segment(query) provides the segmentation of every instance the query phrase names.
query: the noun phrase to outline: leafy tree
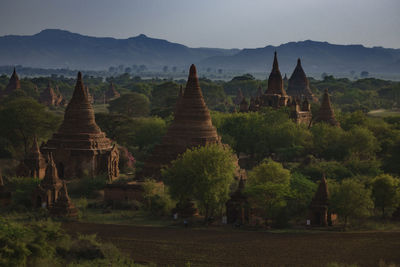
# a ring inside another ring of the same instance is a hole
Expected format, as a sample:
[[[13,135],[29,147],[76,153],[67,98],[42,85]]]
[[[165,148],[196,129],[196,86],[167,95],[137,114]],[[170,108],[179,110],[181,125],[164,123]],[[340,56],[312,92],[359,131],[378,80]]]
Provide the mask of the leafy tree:
[[[235,159],[230,148],[215,144],[211,144],[206,146],[189,149],[176,160],[172,162],[171,168],[162,169],[162,176],[166,183],[169,187],[172,198],[182,202],[188,199],[195,199],[203,212],[204,210],[205,222],[218,210],[224,206],[229,197],[229,193],[230,185],[232,184],[236,169],[235,163]]]
[[[61,118],[48,111],[46,107],[40,104],[31,98],[25,97],[18,97],[6,102],[0,109],[0,123],[3,127],[0,136],[6,139],[16,148],[22,148],[22,149],[26,155],[35,135],[39,139],[48,139],[52,133],[56,131],[61,121]]]
[[[154,87],[152,92],[151,105],[151,114],[159,116],[163,118],[167,117],[173,113],[177,100],[179,92],[179,88],[180,88],[178,84],[174,82],[164,82]]]
[[[311,131],[313,138],[313,147],[314,153],[317,157],[322,158],[328,160],[334,159],[338,160],[342,160],[346,155],[346,148],[344,144],[344,131],[338,127],[334,127],[324,123],[317,123],[312,126]]]
[[[355,180],[351,179],[344,179],[337,187],[333,186],[330,186],[331,192],[331,198],[330,202],[332,211],[338,214],[342,218],[344,219],[344,226],[346,227],[349,219],[354,218],[361,218],[370,215],[371,211],[373,207],[373,202],[371,198],[371,191],[366,188],[363,184]]]
[[[399,202],[400,193],[399,189],[400,181],[390,175],[386,174],[381,174],[383,175],[378,176],[373,180],[371,184],[372,190],[372,197],[374,201],[375,207],[381,210],[382,214],[382,218],[384,218],[389,210],[398,206]]]
[[[279,212],[280,209],[286,206],[287,202],[287,198],[290,194],[290,171],[283,168],[281,164],[270,159],[264,161],[249,172],[245,191],[249,197],[249,201],[257,212],[258,213],[265,218],[267,225],[269,219],[275,218]]]
[[[308,179],[300,173],[293,173],[291,176],[290,183],[291,195],[288,201],[288,207],[292,216],[297,216],[303,219],[307,212],[308,212],[309,206],[314,195],[315,191],[317,187],[316,183],[315,183]]]
[[[124,94],[120,97],[114,100],[110,101],[108,109],[112,112],[121,113],[133,117],[147,116],[150,111],[150,106],[149,99],[145,95],[136,93],[127,93],[129,94]]]

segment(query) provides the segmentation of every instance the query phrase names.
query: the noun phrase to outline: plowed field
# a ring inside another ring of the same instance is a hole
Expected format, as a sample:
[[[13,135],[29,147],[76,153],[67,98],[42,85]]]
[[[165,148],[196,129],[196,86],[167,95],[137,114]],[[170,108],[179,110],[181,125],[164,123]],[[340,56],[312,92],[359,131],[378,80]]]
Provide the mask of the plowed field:
[[[64,226],[70,233],[97,234],[102,240],[113,243],[123,251],[130,254],[135,261],[143,263],[155,263],[159,265],[169,265],[182,266],[189,261],[192,266],[324,266],[328,263],[335,262],[339,263],[356,264],[360,266],[378,266],[378,262],[382,259],[387,263],[395,263],[400,264],[400,232],[371,232],[353,233],[321,232],[311,231],[307,233],[271,233],[259,231],[244,231],[224,228],[218,229],[203,229],[156,227],[146,227],[85,223],[68,223]]]

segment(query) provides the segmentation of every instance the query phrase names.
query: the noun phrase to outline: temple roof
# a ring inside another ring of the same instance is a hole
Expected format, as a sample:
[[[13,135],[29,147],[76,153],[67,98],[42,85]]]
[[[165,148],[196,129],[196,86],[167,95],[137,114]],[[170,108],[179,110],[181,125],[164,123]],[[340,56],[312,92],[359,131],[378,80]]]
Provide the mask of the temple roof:
[[[50,84],[50,82],[48,82],[46,89],[44,89],[40,95],[39,100],[39,102],[48,105],[53,105],[57,104],[58,97],[54,90],[53,89]]]
[[[277,52],[274,52],[274,56],[273,65],[271,72],[268,79],[268,87],[266,91],[266,94],[276,94],[284,96],[286,96],[286,93],[283,86],[283,82],[281,73],[279,69],[279,66],[277,58]]]
[[[39,158],[41,154],[39,146],[37,141],[37,137],[35,135],[33,141],[33,142],[30,152],[30,154],[32,158]]]
[[[159,176],[159,170],[162,165],[167,164],[176,159],[178,155],[186,151],[186,149],[195,146],[205,145],[209,143],[219,143],[220,139],[215,128],[212,124],[210,113],[205,103],[200,86],[195,65],[191,65],[188,79],[185,90],[174,115],[174,119],[168,129],[160,145],[156,146],[151,157],[146,162],[143,171],[142,177]]]
[[[74,92],[72,98],[69,103],[66,109],[63,122],[58,132],[67,133],[92,133],[96,134],[101,133],[100,129],[97,125],[95,121],[94,111],[92,106],[88,99],[84,85],[82,79],[82,75],[79,71]]]
[[[318,102],[318,100],[313,94],[309,86],[309,82],[304,71],[302,67],[300,58],[298,58],[296,67],[295,68],[289,80],[287,92],[289,96],[296,97],[305,97],[310,100],[314,102]]]
[[[112,145],[110,140],[105,135],[98,126],[95,121],[94,109],[88,99],[87,94],[82,79],[81,73],[79,71],[74,93],[65,111],[64,120],[59,129],[46,144],[43,150],[46,151],[59,148],[73,150],[77,149],[82,150],[94,150],[111,149]]]
[[[330,97],[328,91],[328,89],[325,89],[325,90],[320,108],[318,115],[316,119],[317,122],[325,122],[333,126],[340,126],[338,121],[336,120],[334,112],[331,104]]]

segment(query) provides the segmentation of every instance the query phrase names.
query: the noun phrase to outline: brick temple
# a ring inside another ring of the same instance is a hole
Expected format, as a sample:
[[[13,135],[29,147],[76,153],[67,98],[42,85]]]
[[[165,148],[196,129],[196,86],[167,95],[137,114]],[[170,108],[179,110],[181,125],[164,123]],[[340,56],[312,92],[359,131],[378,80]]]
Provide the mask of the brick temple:
[[[49,81],[47,86],[40,94],[39,98],[39,102],[47,106],[61,106],[63,103],[63,98],[57,89],[57,94],[51,86]]]
[[[142,178],[149,177],[160,179],[160,170],[162,166],[169,165],[171,161],[175,159],[189,148],[199,146],[204,146],[213,143],[221,143],[221,140],[217,133],[216,129],[212,124],[210,113],[205,103],[200,86],[195,65],[191,65],[188,80],[182,96],[178,99],[173,121],[169,127],[166,134],[163,138],[161,144],[157,145],[149,159],[145,162],[143,170],[139,176]]]
[[[118,150],[101,130],[96,123],[93,107],[89,101],[83,82],[81,73],[79,72],[74,92],[72,98],[67,107],[64,116],[64,120],[57,133],[53,134],[52,138],[43,145],[42,150],[43,153],[52,153],[57,167],[60,178],[81,178],[85,176],[93,177],[104,173],[111,180],[119,176],[119,171],[118,165],[119,159],[119,155]]]
[[[319,112],[316,118],[316,122],[324,122],[330,124],[330,125],[340,127],[340,123],[336,120],[333,108],[332,107],[329,94],[327,89],[325,89],[325,90]]]
[[[309,90],[308,81],[299,61],[293,74],[289,82],[290,88],[296,88],[301,91],[300,96],[296,95],[291,96],[284,90],[284,82],[279,67],[277,55],[275,51],[274,56],[272,69],[268,78],[268,86],[264,94],[260,87],[258,90],[256,96],[250,99],[250,105],[247,105],[247,101],[244,97],[240,104],[239,111],[242,112],[249,112],[247,111],[255,112],[259,110],[263,107],[271,107],[277,109],[283,107],[290,107],[291,112],[290,115],[291,119],[297,123],[303,123],[307,125],[310,125],[312,118],[311,110],[309,102],[309,97],[302,92],[306,92],[308,88],[310,94],[313,96],[311,90]]]
[[[309,86],[309,82],[304,71],[302,67],[300,57],[297,61],[297,64],[291,76],[288,81],[288,85],[287,94],[293,98],[298,99],[302,99],[304,98],[311,102],[318,102],[318,98],[313,94]]]

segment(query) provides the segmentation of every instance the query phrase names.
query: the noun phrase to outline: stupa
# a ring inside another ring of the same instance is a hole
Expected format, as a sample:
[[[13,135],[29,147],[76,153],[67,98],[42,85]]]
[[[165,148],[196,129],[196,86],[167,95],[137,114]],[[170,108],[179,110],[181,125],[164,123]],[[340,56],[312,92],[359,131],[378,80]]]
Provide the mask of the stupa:
[[[325,90],[320,108],[319,112],[316,119],[316,122],[324,122],[330,124],[330,125],[340,127],[340,123],[336,120],[333,108],[332,107],[329,94],[327,89],[325,89]]]
[[[45,158],[42,154],[39,147],[36,136],[35,135],[34,139],[30,152],[27,157],[24,161],[25,165],[29,168],[29,176],[31,177],[35,177],[40,179],[44,179],[47,164]]]
[[[61,189],[60,189],[58,197],[52,208],[50,210],[50,214],[55,217],[59,217],[76,218],[78,217],[78,211],[77,209],[72,202],[68,194],[66,183],[65,181],[64,181]]]
[[[106,174],[110,180],[118,177],[119,173],[118,165],[119,159],[119,154],[117,149],[101,130],[95,122],[95,117],[93,108],[88,99],[84,86],[81,73],[79,72],[74,92],[72,98],[67,107],[64,116],[64,120],[57,133],[53,134],[52,138],[43,146],[42,151],[48,153],[52,153],[58,170],[59,177],[62,178],[66,177],[71,178],[76,177],[81,178],[85,176],[93,177],[102,174]]]
[[[295,98],[305,98],[309,101],[316,102],[318,102],[318,100],[312,92],[309,86],[309,82],[304,71],[302,67],[300,57],[297,61],[297,64],[289,80],[288,85],[287,94],[292,97]]]
[[[175,159],[189,148],[197,146],[202,146],[213,143],[221,143],[221,140],[217,133],[216,129],[212,124],[210,113],[205,103],[200,86],[195,65],[191,65],[188,80],[182,97],[179,99],[173,121],[169,127],[166,134],[163,138],[161,144],[157,145],[149,159],[145,162],[143,170],[139,177],[143,178],[148,177],[153,177],[160,180],[160,171],[161,167],[169,165],[171,161]]]

